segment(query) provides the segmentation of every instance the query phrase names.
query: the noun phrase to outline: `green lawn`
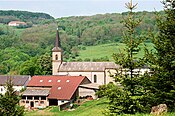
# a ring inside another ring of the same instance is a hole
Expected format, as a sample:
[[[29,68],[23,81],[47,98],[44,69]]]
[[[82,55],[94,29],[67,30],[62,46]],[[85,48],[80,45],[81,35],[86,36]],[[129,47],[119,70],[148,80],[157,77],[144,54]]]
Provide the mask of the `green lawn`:
[[[114,53],[118,53],[119,51],[123,51],[122,50],[125,46],[125,44],[121,43],[112,43],[110,44],[106,44],[94,46],[88,46],[87,45],[86,50],[80,50],[79,53],[79,57],[77,57],[77,59],[80,58],[84,60],[84,59],[88,58],[92,60],[94,58],[99,58],[107,56],[111,62],[112,60],[113,62],[112,54]],[[143,57],[144,51],[144,47],[143,43],[140,47],[141,51],[136,55],[139,57]],[[149,50],[153,49],[153,44],[151,43],[146,43],[147,47]]]
[[[57,115],[62,116],[95,116],[93,115],[97,116],[101,116],[104,114],[102,113],[107,106],[106,99],[102,99],[98,100],[88,101],[83,104],[76,109],[77,110],[71,111],[59,111],[58,107],[49,107],[43,110],[34,111],[28,112],[25,113],[26,116],[40,116],[44,115],[47,116],[45,115],[50,116],[48,115],[53,116],[59,116]]]
[[[72,111],[59,111],[58,107],[54,106],[56,107],[49,107],[43,110],[32,111],[28,112],[25,113],[25,116],[103,116],[103,113],[104,111],[107,107],[107,100],[103,98],[102,98],[98,100],[88,101],[83,104],[76,109]],[[136,114],[134,115],[120,115],[123,116],[152,116],[148,114]],[[165,116],[175,116],[175,113],[169,113]]]

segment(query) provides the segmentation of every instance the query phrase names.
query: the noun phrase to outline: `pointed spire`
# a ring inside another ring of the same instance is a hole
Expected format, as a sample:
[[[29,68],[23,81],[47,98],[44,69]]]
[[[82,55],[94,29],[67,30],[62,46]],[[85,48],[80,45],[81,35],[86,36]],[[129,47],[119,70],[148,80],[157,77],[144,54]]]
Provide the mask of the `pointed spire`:
[[[62,51],[61,46],[60,37],[59,36],[58,27],[56,33],[55,45],[53,49],[52,50],[53,52]]]
[[[61,47],[59,34],[58,29],[57,27],[56,37],[55,46],[56,47]]]

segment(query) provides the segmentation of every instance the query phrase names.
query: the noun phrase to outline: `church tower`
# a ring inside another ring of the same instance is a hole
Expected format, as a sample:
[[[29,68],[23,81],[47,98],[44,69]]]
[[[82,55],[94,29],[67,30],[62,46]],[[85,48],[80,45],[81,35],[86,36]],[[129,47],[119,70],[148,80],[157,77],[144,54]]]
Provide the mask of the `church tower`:
[[[55,45],[53,49],[52,50],[52,75],[58,75],[58,69],[60,66],[62,62],[62,52],[60,40],[58,29],[57,27],[56,36]]]

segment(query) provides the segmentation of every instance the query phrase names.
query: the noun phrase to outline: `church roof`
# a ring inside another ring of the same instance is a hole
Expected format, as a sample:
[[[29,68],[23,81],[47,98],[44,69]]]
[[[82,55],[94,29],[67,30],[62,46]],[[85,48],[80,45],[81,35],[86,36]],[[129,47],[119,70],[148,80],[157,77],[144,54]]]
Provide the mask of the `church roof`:
[[[101,71],[99,72],[104,71],[106,70],[104,69],[114,69],[119,68],[119,65],[118,65],[113,62],[63,62],[58,70],[60,73],[60,71],[63,72],[71,71],[74,72],[87,72],[91,71],[92,72],[97,71]]]

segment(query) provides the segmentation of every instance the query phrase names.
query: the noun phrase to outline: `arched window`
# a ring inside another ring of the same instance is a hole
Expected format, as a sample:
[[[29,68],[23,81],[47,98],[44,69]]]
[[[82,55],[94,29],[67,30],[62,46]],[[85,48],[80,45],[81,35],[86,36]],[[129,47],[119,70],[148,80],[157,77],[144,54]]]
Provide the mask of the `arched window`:
[[[97,75],[94,75],[94,83],[98,82],[97,81]]]
[[[58,55],[55,55],[55,60],[58,60]]]

